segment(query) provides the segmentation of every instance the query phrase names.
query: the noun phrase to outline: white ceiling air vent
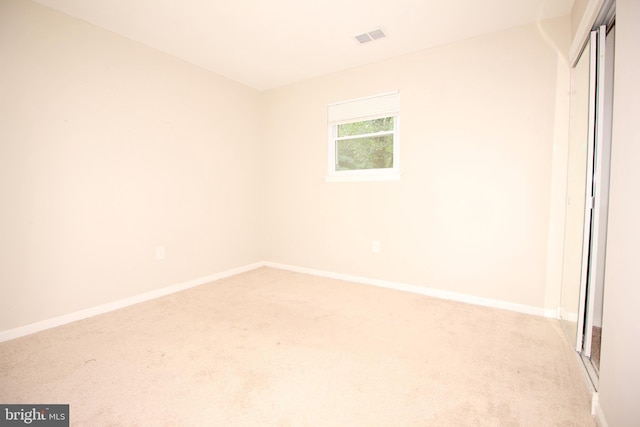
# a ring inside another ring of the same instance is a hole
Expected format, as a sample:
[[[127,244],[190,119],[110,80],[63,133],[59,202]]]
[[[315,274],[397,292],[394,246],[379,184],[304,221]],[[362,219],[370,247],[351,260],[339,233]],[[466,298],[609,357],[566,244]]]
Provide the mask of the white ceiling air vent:
[[[383,31],[382,29],[377,29],[355,36],[356,40],[361,44],[367,43],[376,40],[386,37],[386,35]]]

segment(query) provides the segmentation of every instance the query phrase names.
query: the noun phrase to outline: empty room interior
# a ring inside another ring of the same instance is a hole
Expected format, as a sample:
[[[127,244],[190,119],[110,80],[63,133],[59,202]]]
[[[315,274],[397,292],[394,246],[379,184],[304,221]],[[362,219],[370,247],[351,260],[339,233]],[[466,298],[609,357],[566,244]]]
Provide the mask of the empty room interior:
[[[0,405],[21,405],[25,414],[35,405],[68,405],[69,425],[390,426],[637,426],[640,419],[640,322],[633,317],[640,299],[638,275],[640,140],[636,124],[640,115],[640,2],[633,0],[429,0],[223,1],[0,0]]]

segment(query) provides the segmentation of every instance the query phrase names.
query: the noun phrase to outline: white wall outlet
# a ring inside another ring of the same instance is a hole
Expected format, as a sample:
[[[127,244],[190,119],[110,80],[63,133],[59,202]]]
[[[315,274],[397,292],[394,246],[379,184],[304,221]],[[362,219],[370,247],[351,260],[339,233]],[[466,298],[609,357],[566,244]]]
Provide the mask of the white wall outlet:
[[[156,260],[161,260],[165,259],[165,248],[162,246],[158,246],[155,250]]]
[[[380,241],[374,240],[372,243],[372,252],[374,253],[378,253],[382,250],[381,249]]]

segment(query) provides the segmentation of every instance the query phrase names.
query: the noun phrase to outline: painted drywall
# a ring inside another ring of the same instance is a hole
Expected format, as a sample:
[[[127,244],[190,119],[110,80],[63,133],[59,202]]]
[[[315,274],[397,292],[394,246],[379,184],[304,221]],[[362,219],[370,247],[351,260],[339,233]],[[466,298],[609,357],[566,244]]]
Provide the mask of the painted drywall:
[[[260,160],[260,93],[106,31],[35,4],[17,0],[1,0],[0,9],[0,193],[3,202],[0,212],[0,331],[132,296],[261,260],[258,223]],[[157,261],[155,247],[164,246],[166,259]]]
[[[265,213],[264,245],[268,261],[411,284],[544,308],[545,296],[552,168],[552,147],[555,137],[556,81],[559,57],[532,24],[300,83],[265,93],[267,147],[265,162],[267,168],[265,196],[269,208]],[[327,171],[327,104],[400,89],[401,105],[400,132],[400,182],[324,182]],[[552,34],[568,34],[569,20],[563,19],[545,24]],[[372,253],[373,240],[381,242],[381,253]]]
[[[566,126],[566,83],[562,61],[553,51],[566,51],[567,18],[505,31],[263,93],[259,93],[108,32],[26,1],[9,0],[1,2],[0,50],[5,65],[0,70],[4,98],[0,102],[2,116],[0,189],[8,207],[2,211],[0,253],[7,266],[0,273],[2,292],[0,331],[144,293],[263,259],[293,265],[424,286],[537,307],[556,308],[558,290],[557,233],[563,215],[548,201],[562,196],[563,133]],[[395,89],[401,89],[401,182],[326,183],[326,104]],[[166,260],[155,260],[157,246],[165,247]],[[370,250],[373,239],[382,242],[379,255]]]
[[[638,124],[640,113],[640,50],[637,45],[640,38],[640,2],[633,0],[617,0],[616,11],[616,42],[612,150],[609,210],[609,221],[605,278],[599,398],[600,407],[608,425],[618,427],[636,426],[640,417],[640,407],[637,400],[640,395],[640,323],[637,317],[638,307],[640,303],[640,283],[638,277],[638,243],[640,239],[640,191],[638,185],[640,181],[640,150]]]
[[[548,310],[557,310],[561,296],[562,286],[564,242],[566,210],[567,175],[567,166],[569,147],[570,104],[571,100],[570,69],[567,56],[570,40],[570,17],[566,16],[564,24],[560,20],[541,22],[538,28],[550,47],[557,51],[558,58],[556,69],[556,92],[555,97],[553,143],[551,158],[551,178],[547,251],[546,279],[544,307]]]

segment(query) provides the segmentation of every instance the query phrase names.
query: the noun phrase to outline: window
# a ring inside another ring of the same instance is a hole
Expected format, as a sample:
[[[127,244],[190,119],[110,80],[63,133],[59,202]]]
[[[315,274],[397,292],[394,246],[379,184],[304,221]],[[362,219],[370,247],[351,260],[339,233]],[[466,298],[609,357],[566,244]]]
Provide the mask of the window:
[[[386,94],[328,105],[329,144],[328,181],[357,180],[382,180],[399,179],[398,155],[399,151],[398,136],[399,92],[395,92]]]

